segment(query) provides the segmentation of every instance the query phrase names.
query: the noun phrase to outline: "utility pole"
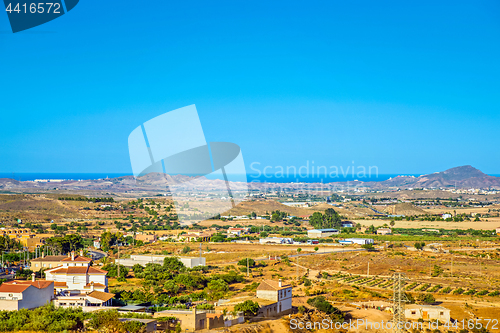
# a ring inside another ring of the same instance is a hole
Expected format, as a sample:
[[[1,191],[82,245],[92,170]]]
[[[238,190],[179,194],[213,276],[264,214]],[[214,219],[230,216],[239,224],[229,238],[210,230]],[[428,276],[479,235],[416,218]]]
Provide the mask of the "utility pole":
[[[451,261],[451,271],[450,274],[452,278],[453,276],[453,256],[452,254]]]
[[[404,274],[405,273],[396,272],[393,276],[394,283],[393,288],[393,317],[392,324],[393,332],[398,333],[404,333],[405,315],[405,303],[408,301],[405,294],[403,290],[404,281],[408,280]]]
[[[247,256],[247,277],[249,277],[249,259]]]
[[[117,270],[117,279],[121,278],[120,277],[120,265],[119,261],[120,255],[119,248],[119,244],[117,244],[117,250],[118,248],[117,255],[118,259]]]
[[[367,273],[367,277],[369,277],[369,274],[370,264],[368,261]]]

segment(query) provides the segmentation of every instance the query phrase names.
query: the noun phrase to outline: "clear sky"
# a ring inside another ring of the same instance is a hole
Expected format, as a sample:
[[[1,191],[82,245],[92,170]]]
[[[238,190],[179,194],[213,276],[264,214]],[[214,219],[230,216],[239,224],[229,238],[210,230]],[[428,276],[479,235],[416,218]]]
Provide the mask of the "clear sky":
[[[12,34],[6,13],[0,13],[0,73],[1,119],[0,172],[131,172],[127,141],[129,133],[140,124],[164,112],[196,103],[207,141],[228,141],[240,144],[247,167],[254,162],[272,166],[304,165],[308,161],[327,166],[347,166],[352,164],[378,167],[380,173],[420,174],[440,171],[456,166],[470,164],[489,174],[500,174],[500,1],[186,1],[109,1],[83,0],[69,13],[51,22],[24,32]]]

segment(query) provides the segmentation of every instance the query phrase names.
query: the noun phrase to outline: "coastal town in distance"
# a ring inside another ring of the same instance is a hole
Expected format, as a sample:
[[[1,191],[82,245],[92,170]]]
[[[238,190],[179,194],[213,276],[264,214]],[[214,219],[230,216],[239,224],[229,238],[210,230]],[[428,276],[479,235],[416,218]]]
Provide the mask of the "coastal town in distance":
[[[421,332],[494,332],[499,329],[500,303],[500,178],[487,175],[469,165],[418,177],[395,177],[381,182],[327,183],[318,191],[312,182],[296,188],[289,183],[251,183],[246,198],[232,209],[213,217],[194,222],[179,219],[180,214],[196,217],[197,209],[190,206],[191,198],[180,208],[168,192],[158,190],[154,180],[164,175],[148,174],[150,181],[135,185],[127,177],[87,180],[50,180],[22,181],[6,178],[0,179],[0,207],[2,266],[0,293],[0,330],[98,331],[117,332],[193,332],[300,332],[337,330],[344,331],[393,331],[398,318],[404,320],[400,331]],[[207,179],[216,194],[218,181]],[[28,319],[21,323],[14,318],[21,315]],[[47,318],[61,318],[41,326]]]

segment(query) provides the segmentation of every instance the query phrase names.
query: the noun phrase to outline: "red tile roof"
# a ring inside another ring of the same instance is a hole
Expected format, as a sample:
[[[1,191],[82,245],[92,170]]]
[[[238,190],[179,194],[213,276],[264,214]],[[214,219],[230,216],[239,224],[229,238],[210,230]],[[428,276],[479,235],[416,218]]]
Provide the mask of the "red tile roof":
[[[49,270],[45,271],[54,274],[76,275],[78,275],[82,274],[83,275],[87,274],[92,275],[104,275],[108,272],[91,266],[71,266],[69,267],[59,267]]]
[[[40,257],[35,259],[31,259],[31,262],[59,262],[67,258],[67,256],[62,256],[56,255],[58,256],[50,256]]]
[[[93,261],[89,258],[77,255],[77,256],[74,257],[74,259],[73,261],[71,257],[65,257],[67,258],[60,260],[63,262],[89,262]]]
[[[105,287],[106,287],[106,285],[99,283],[94,283],[94,287],[100,287],[98,288]],[[89,288],[91,287],[91,283],[89,283],[85,285],[85,288]]]
[[[271,280],[265,280],[261,282],[262,283],[258,286],[257,290],[280,290],[292,287],[291,285],[284,284],[283,283],[281,287],[279,286],[279,282]]]
[[[90,293],[87,296],[100,300],[104,302],[108,301],[109,300],[115,296],[115,294],[98,291],[94,291]]]
[[[19,280],[16,280],[12,281],[3,283],[0,287],[0,292],[10,292],[17,293],[22,292],[31,286],[32,286],[39,289],[44,289],[50,286],[52,286],[53,282],[54,281],[46,281],[42,280],[32,281]]]

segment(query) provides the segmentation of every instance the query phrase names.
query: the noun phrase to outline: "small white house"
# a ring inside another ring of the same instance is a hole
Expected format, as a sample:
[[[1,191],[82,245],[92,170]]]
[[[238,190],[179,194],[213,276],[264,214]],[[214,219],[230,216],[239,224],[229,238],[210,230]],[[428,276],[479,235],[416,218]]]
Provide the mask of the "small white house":
[[[417,305],[414,304],[406,306],[405,312],[405,318],[415,320],[421,319],[426,320],[438,320],[441,322],[450,322],[450,310],[446,308],[440,306],[426,305]]]
[[[365,245],[366,244],[373,244],[374,242],[374,240],[373,239],[357,238],[347,238],[349,239],[345,239],[344,242],[350,242],[353,244]]]
[[[450,214],[442,214],[442,218],[445,219],[452,218],[452,215]]]
[[[35,281],[33,274],[32,276],[32,280],[16,280],[3,283],[0,287],[0,310],[5,310],[16,311],[24,308],[27,309],[31,309],[39,307],[51,302],[54,294],[54,283],[51,281]]]
[[[377,230],[377,235],[390,235],[392,234],[392,230],[389,228],[380,228],[378,229]]]
[[[345,222],[341,222],[341,227],[344,228],[352,228],[356,226],[354,222],[348,221],[343,221]]]
[[[276,302],[276,314],[280,315],[285,314],[291,313],[292,309],[292,286],[288,284],[283,284],[281,280],[278,282],[271,280],[264,280],[258,287],[256,293],[256,297],[259,299],[263,299]]]

